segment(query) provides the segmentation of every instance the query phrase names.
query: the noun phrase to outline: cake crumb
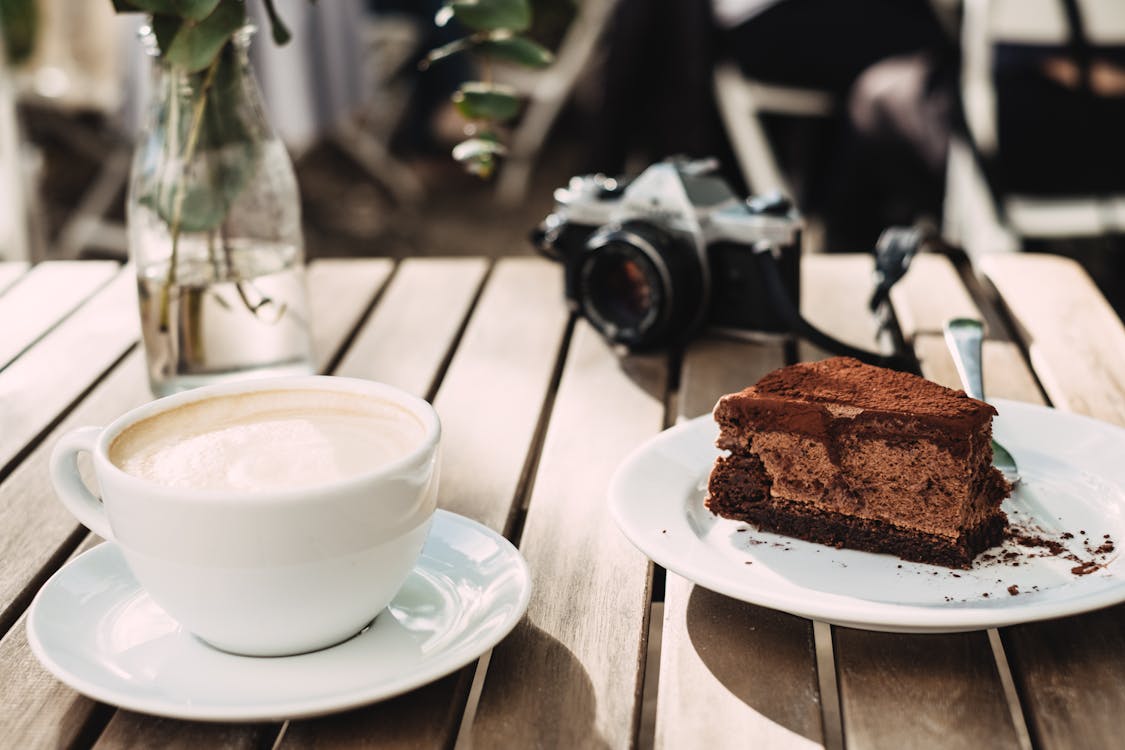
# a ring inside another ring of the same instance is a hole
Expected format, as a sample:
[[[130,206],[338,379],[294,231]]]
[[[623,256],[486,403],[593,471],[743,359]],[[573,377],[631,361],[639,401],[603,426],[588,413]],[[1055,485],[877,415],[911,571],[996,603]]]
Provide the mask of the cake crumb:
[[[1090,574],[1103,567],[1102,565],[1094,561],[1090,560],[1091,561],[1086,561],[1072,568],[1070,572],[1077,576],[1082,576]]]
[[[1008,587],[1007,590],[1010,595],[1015,596],[1019,595],[1020,593],[1018,585],[1013,584]]]

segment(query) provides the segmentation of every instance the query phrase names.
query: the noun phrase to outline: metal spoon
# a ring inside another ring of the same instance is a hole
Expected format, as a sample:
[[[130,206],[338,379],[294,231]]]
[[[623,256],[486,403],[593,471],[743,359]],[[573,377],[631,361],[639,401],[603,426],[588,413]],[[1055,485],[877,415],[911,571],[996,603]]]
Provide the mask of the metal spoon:
[[[964,389],[970,397],[984,401],[982,370],[982,353],[983,325],[979,320],[964,318],[954,318],[944,324],[944,335],[953,358]],[[1016,463],[1011,454],[996,441],[992,440],[993,464],[1010,484],[1016,485],[1020,480]]]

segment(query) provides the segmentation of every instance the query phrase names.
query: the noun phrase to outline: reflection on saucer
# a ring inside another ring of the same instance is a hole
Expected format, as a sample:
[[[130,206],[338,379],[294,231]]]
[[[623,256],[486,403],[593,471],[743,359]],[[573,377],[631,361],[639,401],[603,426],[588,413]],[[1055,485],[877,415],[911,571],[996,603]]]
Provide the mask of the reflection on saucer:
[[[530,593],[530,576],[520,553],[499,535],[471,520],[439,510],[418,564],[391,605],[367,629],[337,646],[308,654],[268,658],[233,655],[214,649],[185,631],[139,587],[115,544],[105,543],[69,562],[46,583],[30,608],[27,626],[28,641],[41,663],[59,679],[91,698],[142,712],[178,718],[235,721],[277,720],[317,715],[378,701],[423,685],[470,663],[508,634],[525,611]]]

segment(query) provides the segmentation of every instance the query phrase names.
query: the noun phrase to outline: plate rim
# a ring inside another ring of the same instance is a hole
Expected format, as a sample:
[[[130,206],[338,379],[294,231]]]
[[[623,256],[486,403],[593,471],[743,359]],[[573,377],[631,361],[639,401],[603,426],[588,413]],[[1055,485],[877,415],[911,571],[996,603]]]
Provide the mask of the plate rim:
[[[275,721],[316,717],[379,703],[436,681],[466,666],[492,649],[509,635],[523,618],[529,605],[532,586],[531,570],[521,552],[504,536],[475,520],[447,510],[437,509],[434,516],[433,530],[440,525],[446,529],[482,534],[499,544],[519,572],[516,605],[506,619],[497,622],[475,646],[447,647],[440,650],[437,657],[421,668],[408,671],[405,677],[382,683],[376,688],[359,688],[310,700],[288,699],[245,706],[233,705],[222,706],[147,698],[123,692],[77,675],[56,661],[41,640],[37,622],[41,597],[73,566],[91,563],[85,557],[122,554],[113,541],[103,541],[63,565],[42,585],[28,608],[24,630],[30,649],[40,664],[59,681],[89,698],[121,708],[161,717],[221,723]],[[307,658],[336,647],[285,657],[274,657],[270,661]],[[132,578],[133,586],[141,586]],[[228,655],[236,660],[244,657]]]
[[[733,580],[729,575],[735,568],[730,564],[723,568],[724,576],[693,560],[691,553],[700,547],[715,555],[718,549],[689,533],[691,548],[669,556],[630,513],[633,502],[626,487],[630,471],[651,454],[657,454],[666,444],[688,439],[683,435],[717,430],[711,414],[704,414],[681,422],[655,435],[634,449],[618,466],[609,484],[608,497],[611,515],[624,536],[640,551],[662,567],[709,590],[749,603],[832,624],[874,631],[909,633],[967,632],[1075,615],[1125,602],[1125,579],[1120,579],[1116,584],[1058,601],[1009,600],[1002,606],[962,606],[945,608],[883,602],[821,591],[790,583],[780,594]],[[1114,433],[1125,444],[1125,428],[1089,416],[1040,405],[1002,399],[990,399],[1000,413],[997,419],[1002,421],[1004,413],[1024,412],[1033,418],[1072,420],[1093,429]],[[795,544],[821,547],[811,542],[790,538]],[[675,541],[685,542],[679,535],[668,534]],[[886,555],[887,559],[902,562],[897,557]]]

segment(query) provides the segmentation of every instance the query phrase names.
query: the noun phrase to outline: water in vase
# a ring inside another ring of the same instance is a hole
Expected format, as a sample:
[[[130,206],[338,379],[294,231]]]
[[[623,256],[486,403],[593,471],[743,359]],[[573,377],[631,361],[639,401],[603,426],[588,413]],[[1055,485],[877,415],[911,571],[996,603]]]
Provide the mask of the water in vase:
[[[167,261],[138,268],[138,285],[143,335],[150,380],[154,392],[157,396],[233,378],[313,373],[308,310],[302,255],[298,248],[232,240],[220,248],[190,248],[187,243],[207,241],[201,238],[185,237],[180,259],[171,278]]]

